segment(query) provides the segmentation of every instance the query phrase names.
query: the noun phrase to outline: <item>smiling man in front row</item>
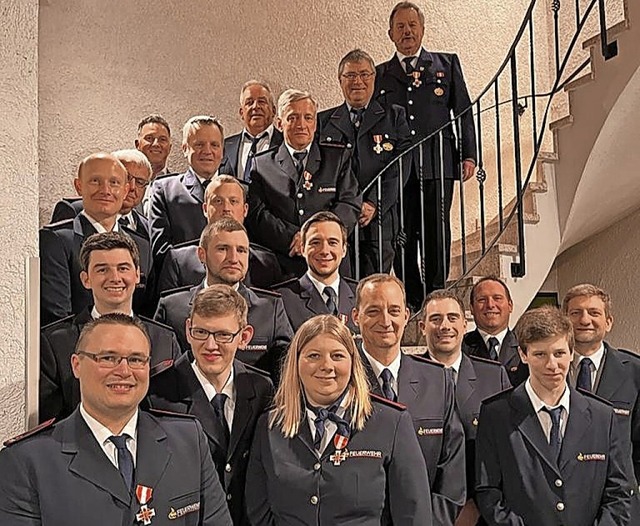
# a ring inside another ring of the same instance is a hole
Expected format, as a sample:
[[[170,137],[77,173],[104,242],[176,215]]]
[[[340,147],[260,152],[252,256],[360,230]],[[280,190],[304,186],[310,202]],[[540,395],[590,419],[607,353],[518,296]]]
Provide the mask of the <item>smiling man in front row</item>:
[[[90,524],[94,526],[113,526],[118,524],[173,525],[177,517],[183,517],[179,524],[230,526],[231,521],[202,427],[195,419],[179,416],[155,416],[138,410],[138,405],[146,395],[149,383],[150,340],[144,325],[133,317],[118,313],[105,315],[85,325],[71,360],[74,374],[80,381],[81,404],[69,418],[54,424],[52,420],[5,444],[7,448],[0,452],[0,524],[17,526]]]
[[[529,365],[530,377],[525,383],[512,390],[508,390],[484,401],[481,409],[476,441],[476,501],[483,517],[488,525],[541,525],[564,524],[575,526],[629,525],[631,500],[633,493],[630,450],[623,436],[624,431],[614,416],[613,408],[601,399],[569,387],[567,377],[573,355],[574,339],[571,321],[554,308],[542,307],[523,314],[515,328],[522,360]]]

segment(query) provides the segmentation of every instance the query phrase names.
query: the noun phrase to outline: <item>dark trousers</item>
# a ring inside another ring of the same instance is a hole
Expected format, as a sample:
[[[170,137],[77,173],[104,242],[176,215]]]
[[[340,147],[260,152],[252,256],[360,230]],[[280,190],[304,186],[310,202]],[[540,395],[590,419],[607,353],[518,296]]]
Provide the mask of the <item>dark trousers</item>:
[[[404,212],[404,224],[407,237],[404,254],[405,276],[402,275],[401,251],[397,250],[394,264],[395,272],[404,282],[407,294],[407,302],[416,310],[420,308],[425,294],[437,289],[444,288],[449,270],[451,237],[450,226],[450,213],[453,196],[454,181],[448,178],[443,181],[443,197],[441,193],[441,180],[427,179],[423,181],[422,200],[417,176],[412,174],[404,189]],[[422,273],[418,263],[418,255],[421,255]],[[421,201],[424,201],[424,216],[421,211]],[[424,247],[422,247],[422,232],[424,232]]]

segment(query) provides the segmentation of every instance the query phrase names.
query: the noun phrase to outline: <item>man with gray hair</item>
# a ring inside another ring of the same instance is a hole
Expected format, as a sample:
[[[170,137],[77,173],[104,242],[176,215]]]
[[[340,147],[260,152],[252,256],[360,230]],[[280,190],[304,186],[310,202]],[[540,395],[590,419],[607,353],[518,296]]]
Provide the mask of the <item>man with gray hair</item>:
[[[205,189],[213,176],[217,174],[222,159],[224,135],[223,126],[217,118],[206,115],[190,117],[183,128],[182,150],[190,168],[184,173],[160,177],[154,181],[153,186],[149,217],[153,257],[160,258],[173,246],[199,237],[206,223],[202,210]]]
[[[219,169],[219,174],[229,174],[248,184],[253,158],[256,154],[281,145],[283,140],[282,132],[275,127],[273,122],[276,111],[273,95],[269,86],[264,82],[256,80],[249,80],[242,87],[240,95],[240,103],[239,114],[245,128],[239,133],[225,139],[224,146],[225,155]]]
[[[307,270],[302,254],[300,230],[303,223],[315,213],[322,210],[334,212],[352,232],[359,217],[362,202],[357,181],[351,169],[350,151],[345,145],[315,142],[317,103],[308,92],[288,89],[279,97],[277,124],[283,133],[284,143],[278,148],[256,155],[250,176],[248,228],[254,240],[275,252],[285,273],[292,277],[299,277]]]
[[[352,151],[352,169],[364,194],[362,208],[359,219],[358,258],[360,262],[360,278],[378,272],[390,272],[394,257],[394,239],[399,229],[397,206],[400,178],[397,163],[382,175],[381,196],[377,192],[376,176],[396,157],[409,147],[411,138],[404,108],[393,104],[386,108],[373,99],[376,72],[373,60],[367,53],[356,48],[343,57],[338,68],[338,78],[345,101],[341,105],[321,112],[318,117],[319,135],[322,142],[341,144]],[[378,219],[382,222],[382,242],[380,242]],[[409,166],[407,162],[405,171],[407,176]]]

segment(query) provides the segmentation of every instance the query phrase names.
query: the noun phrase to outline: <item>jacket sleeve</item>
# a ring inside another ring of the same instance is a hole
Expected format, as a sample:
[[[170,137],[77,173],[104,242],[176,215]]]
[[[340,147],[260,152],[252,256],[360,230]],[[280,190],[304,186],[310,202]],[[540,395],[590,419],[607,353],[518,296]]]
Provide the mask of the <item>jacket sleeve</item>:
[[[285,221],[274,214],[269,207],[262,176],[256,169],[256,162],[251,171],[251,180],[248,197],[249,205],[249,214],[247,218],[248,226],[251,235],[251,239],[260,244],[282,254],[288,254],[291,241],[299,229],[297,226]]]
[[[462,71],[458,56],[455,53],[452,57],[452,80],[453,84],[452,89],[452,108],[455,116],[459,115],[464,112],[460,117],[457,131],[462,140],[461,160],[470,159],[477,161],[477,152],[475,130],[474,119],[472,110],[465,111],[471,106],[471,102]]]
[[[455,387],[452,376],[445,371],[445,397],[447,412],[443,425],[443,443],[432,490],[432,500],[434,519],[434,525],[448,525],[453,526],[457,516],[466,502],[466,467],[464,446],[465,442],[463,426],[455,408]]]
[[[162,256],[172,247],[171,230],[171,224],[167,208],[167,203],[164,188],[161,181],[157,181],[153,183],[153,189],[150,202],[149,219],[149,227],[152,252],[155,260],[160,262]]]
[[[404,526],[423,526],[432,524],[432,513],[429,483],[425,461],[413,429],[412,421],[408,412],[403,412],[396,428],[391,461],[388,466],[387,479],[387,490],[390,512],[393,525]]]
[[[337,178],[337,189],[336,200],[331,209],[343,222],[347,228],[348,232],[352,232],[357,222],[362,206],[362,197],[357,179],[351,168],[350,157],[346,152],[341,158],[341,164],[339,174]]]
[[[184,283],[180,283],[179,272],[180,274],[180,269],[173,254],[173,251],[169,251],[163,259],[163,262],[158,276],[157,285],[157,294],[185,285]]]
[[[502,488],[503,483],[498,453],[498,446],[494,436],[495,424],[492,420],[492,413],[483,403],[481,407],[476,439],[476,492],[475,499],[482,516],[489,526],[525,526],[523,519],[510,510],[505,504]]]
[[[71,277],[69,268],[70,252],[67,246],[54,230],[44,228],[39,231],[40,270],[41,290],[41,324],[44,325],[72,314],[71,293]]]
[[[38,497],[35,485],[28,477],[33,474],[32,466],[28,465],[27,459],[12,447],[0,451],[0,492],[0,524],[15,526],[41,526],[42,520]]]
[[[609,429],[609,461],[607,467],[607,477],[601,501],[600,510],[598,517],[593,526],[616,526],[624,524],[630,524],[632,499],[639,499],[634,490],[635,480],[632,467],[628,439],[623,439],[623,433],[628,433],[628,428],[622,425],[611,409],[611,421]]]
[[[63,408],[63,394],[59,376],[57,362],[53,348],[48,338],[41,333],[40,344],[40,366],[39,389],[39,410],[38,417],[40,422],[59,416],[62,412]]]

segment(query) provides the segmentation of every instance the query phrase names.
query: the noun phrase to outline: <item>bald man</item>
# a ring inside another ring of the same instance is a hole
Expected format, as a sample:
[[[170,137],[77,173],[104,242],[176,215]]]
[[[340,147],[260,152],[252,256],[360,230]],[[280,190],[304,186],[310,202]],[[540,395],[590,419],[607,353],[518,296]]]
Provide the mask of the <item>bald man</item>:
[[[119,230],[117,216],[129,191],[127,170],[117,158],[110,154],[101,152],[88,156],[80,163],[74,183],[75,190],[82,199],[83,209],[75,218],[44,226],[39,233],[39,244],[41,263],[40,275],[41,285],[41,323],[44,325],[72,314],[77,314],[92,303],[91,293],[82,284],[80,278],[81,267],[78,255],[84,239],[95,233]]]

